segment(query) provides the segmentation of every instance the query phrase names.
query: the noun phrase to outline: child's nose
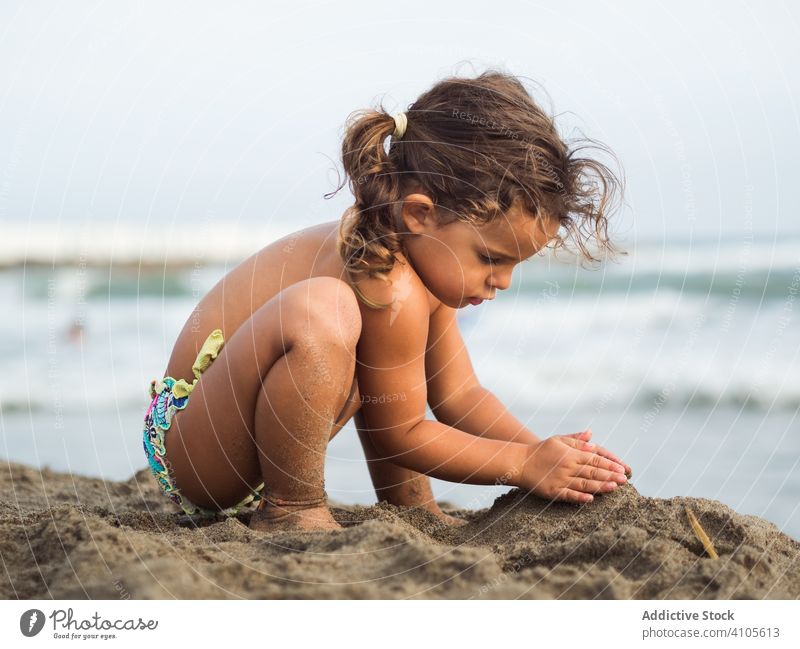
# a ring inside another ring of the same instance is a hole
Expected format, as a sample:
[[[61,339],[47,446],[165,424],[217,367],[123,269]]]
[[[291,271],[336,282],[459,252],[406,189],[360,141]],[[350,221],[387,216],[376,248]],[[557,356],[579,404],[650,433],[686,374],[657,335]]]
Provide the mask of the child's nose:
[[[494,289],[501,290],[505,290],[510,286],[512,274],[511,271],[494,270],[489,278],[488,284]]]

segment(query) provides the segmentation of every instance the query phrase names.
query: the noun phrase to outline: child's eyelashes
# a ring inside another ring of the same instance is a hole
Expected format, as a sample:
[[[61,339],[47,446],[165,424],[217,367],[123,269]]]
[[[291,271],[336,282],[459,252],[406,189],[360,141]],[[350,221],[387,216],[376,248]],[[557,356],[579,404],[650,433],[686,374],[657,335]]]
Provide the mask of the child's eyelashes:
[[[501,263],[502,260],[494,259],[479,252],[480,261],[484,264],[489,265],[495,265]]]

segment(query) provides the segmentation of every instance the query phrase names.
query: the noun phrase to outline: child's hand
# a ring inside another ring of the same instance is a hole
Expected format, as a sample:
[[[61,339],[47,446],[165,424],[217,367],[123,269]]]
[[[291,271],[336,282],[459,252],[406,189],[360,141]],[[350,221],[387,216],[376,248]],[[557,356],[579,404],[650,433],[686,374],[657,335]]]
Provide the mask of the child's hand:
[[[590,450],[597,454],[621,465],[625,468],[625,474],[628,478],[632,477],[632,468],[615,455],[606,449],[596,445],[592,445],[595,449],[585,449]],[[590,442],[592,435],[591,429],[587,429],[586,431],[562,436],[573,438],[585,442]]]
[[[583,441],[573,436],[554,436],[530,446],[522,470],[521,486],[544,498],[581,503],[592,502],[594,493],[604,493],[612,491],[620,484],[627,482],[624,465],[601,455],[596,452],[597,446]]]

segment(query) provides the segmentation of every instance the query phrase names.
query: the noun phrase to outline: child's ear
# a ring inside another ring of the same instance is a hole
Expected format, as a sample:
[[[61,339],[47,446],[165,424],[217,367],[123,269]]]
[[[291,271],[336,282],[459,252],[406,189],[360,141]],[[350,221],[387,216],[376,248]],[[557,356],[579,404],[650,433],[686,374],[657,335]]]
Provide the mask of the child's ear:
[[[401,217],[405,225],[412,234],[419,234],[434,229],[437,225],[435,217],[435,207],[432,200],[427,195],[419,193],[408,194],[403,200],[401,207]]]

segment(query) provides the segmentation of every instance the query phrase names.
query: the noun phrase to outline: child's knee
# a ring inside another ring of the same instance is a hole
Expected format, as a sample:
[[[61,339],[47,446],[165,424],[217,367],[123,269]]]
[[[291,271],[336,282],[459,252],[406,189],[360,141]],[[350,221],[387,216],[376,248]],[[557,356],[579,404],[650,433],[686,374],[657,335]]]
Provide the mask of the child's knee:
[[[297,288],[291,297],[292,321],[284,321],[284,329],[294,329],[300,339],[332,342],[341,347],[343,351],[353,353],[361,333],[361,318],[357,300],[351,288],[344,282],[333,277],[317,277],[297,284],[290,288]]]

